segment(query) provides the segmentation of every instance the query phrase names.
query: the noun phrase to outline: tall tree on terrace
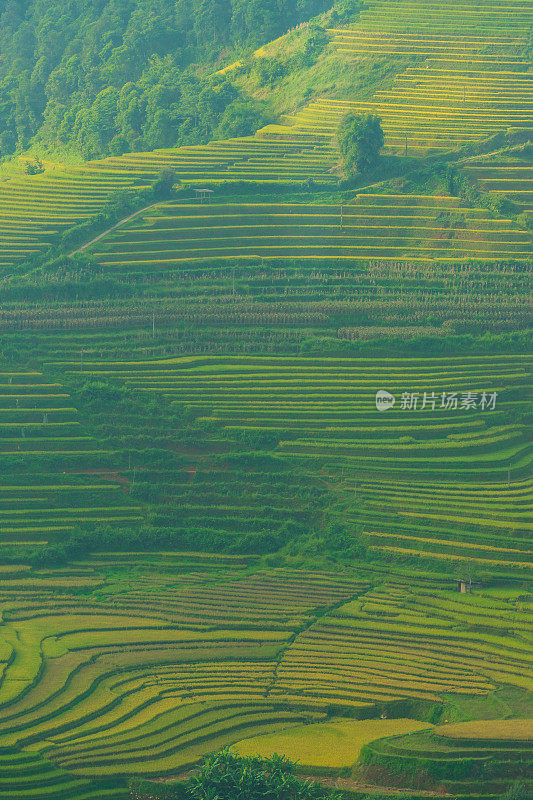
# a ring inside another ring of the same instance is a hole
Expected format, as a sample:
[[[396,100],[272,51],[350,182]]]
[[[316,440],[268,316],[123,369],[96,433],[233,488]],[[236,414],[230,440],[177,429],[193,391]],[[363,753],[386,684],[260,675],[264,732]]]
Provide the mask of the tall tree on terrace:
[[[353,175],[357,172],[363,173],[375,166],[384,143],[384,134],[381,124],[381,120],[378,116],[370,114],[363,115],[349,114],[342,121],[339,127],[337,136],[340,150],[344,163],[344,167],[348,175]]]

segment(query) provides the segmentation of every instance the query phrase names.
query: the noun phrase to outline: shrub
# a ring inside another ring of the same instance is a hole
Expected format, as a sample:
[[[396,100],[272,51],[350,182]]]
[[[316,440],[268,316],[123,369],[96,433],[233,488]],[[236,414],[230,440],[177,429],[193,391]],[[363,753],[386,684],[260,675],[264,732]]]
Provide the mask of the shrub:
[[[36,155],[33,160],[25,162],[25,173],[29,175],[34,175],[43,173],[45,170],[42,162]]]
[[[340,794],[333,793],[316,783],[299,779],[293,774],[294,766],[287,758],[276,755],[268,759],[257,757],[242,757],[232,754],[229,748],[206,757],[198,770],[189,782],[188,795],[195,800],[272,800],[321,800],[326,797],[335,800],[340,799]]]
[[[167,785],[152,781],[139,778],[130,779],[129,785],[131,800],[183,800],[188,797],[184,784],[176,782]]]
[[[152,184],[152,188],[153,192],[156,197],[166,197],[171,195],[173,190],[174,185],[177,181],[177,179],[175,171],[169,168],[167,168],[160,171],[157,177]]]
[[[260,85],[272,87],[277,81],[282,79],[287,73],[287,65],[284,64],[277,60],[265,59],[259,59],[257,63],[254,67],[254,72]]]
[[[221,120],[214,133],[216,138],[225,139],[236,137],[243,137],[251,135],[266,122],[265,114],[261,105],[257,103],[253,104],[242,101],[237,101],[227,106],[227,107],[222,115]]]
[[[173,782],[166,785],[138,778],[130,779],[129,786],[132,800],[327,800],[340,800],[341,795],[326,789],[316,782],[302,780],[294,775],[294,764],[284,757],[276,755],[268,759],[257,757],[242,757],[231,753],[228,748],[222,751],[211,754],[205,757],[201,765],[187,783]]]
[[[515,781],[507,790],[503,796],[502,800],[531,800],[531,788],[521,781]]]
[[[345,24],[357,18],[359,14],[362,5],[361,0],[336,0],[331,11],[331,24]]]

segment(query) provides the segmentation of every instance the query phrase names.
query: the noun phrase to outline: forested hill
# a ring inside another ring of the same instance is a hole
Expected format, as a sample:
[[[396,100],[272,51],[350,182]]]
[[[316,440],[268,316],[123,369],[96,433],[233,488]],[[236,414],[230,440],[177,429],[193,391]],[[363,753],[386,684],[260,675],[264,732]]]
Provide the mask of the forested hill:
[[[253,132],[263,121],[264,108],[244,96],[221,76],[213,80],[211,66],[232,52],[240,54],[275,37],[332,6],[330,0],[140,0],[0,0],[0,159],[27,148],[37,134],[37,142],[46,147],[71,147],[85,158],[207,140],[214,134],[224,135],[233,131],[217,128],[229,106],[226,118],[239,118],[240,134]],[[359,3],[340,0],[339,7],[352,11]]]

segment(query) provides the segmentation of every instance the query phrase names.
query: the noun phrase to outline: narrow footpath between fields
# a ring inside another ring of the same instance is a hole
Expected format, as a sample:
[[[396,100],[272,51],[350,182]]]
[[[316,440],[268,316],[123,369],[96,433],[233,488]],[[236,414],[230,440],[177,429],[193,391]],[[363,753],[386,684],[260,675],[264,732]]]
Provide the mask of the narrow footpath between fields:
[[[87,242],[77,249],[68,254],[69,258],[83,251],[100,240],[112,231],[120,227],[151,208],[161,203],[161,201],[157,201],[133,213],[127,217],[121,220],[88,242]]]

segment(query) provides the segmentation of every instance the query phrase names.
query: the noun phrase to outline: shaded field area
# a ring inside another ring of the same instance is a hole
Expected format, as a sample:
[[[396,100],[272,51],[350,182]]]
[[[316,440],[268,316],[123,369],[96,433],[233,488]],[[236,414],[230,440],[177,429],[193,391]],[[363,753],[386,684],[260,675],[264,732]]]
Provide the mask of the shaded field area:
[[[322,491],[322,498],[312,515],[300,519],[315,526],[326,513],[340,519],[354,535],[361,532],[371,552],[407,559],[419,557],[437,563],[460,563],[496,572],[524,574],[531,565],[531,525],[527,514],[532,491],[529,476],[531,455],[525,419],[531,372],[527,356],[475,357],[464,359],[390,359],[380,362],[361,359],[265,357],[204,357],[147,362],[88,362],[84,367],[85,378],[110,380],[147,398],[163,396],[171,406],[193,415],[198,444],[182,448],[183,465],[194,471],[194,479],[172,488],[181,505],[181,523],[245,531],[248,520],[271,514],[277,506],[282,517],[283,500],[272,495],[278,476],[286,482],[285,469],[302,484]],[[376,410],[375,394],[384,388],[398,398],[393,408],[385,412]],[[246,469],[254,471],[255,493],[241,496],[236,487],[246,487]],[[80,377],[75,364],[61,364],[70,381]]]
[[[3,468],[0,483],[0,547],[45,545],[80,525],[112,524],[117,527],[135,525],[142,517],[140,507],[125,496],[115,471],[121,460],[91,436],[67,392],[61,384],[48,381],[41,372],[4,371],[0,375],[0,459]]]

